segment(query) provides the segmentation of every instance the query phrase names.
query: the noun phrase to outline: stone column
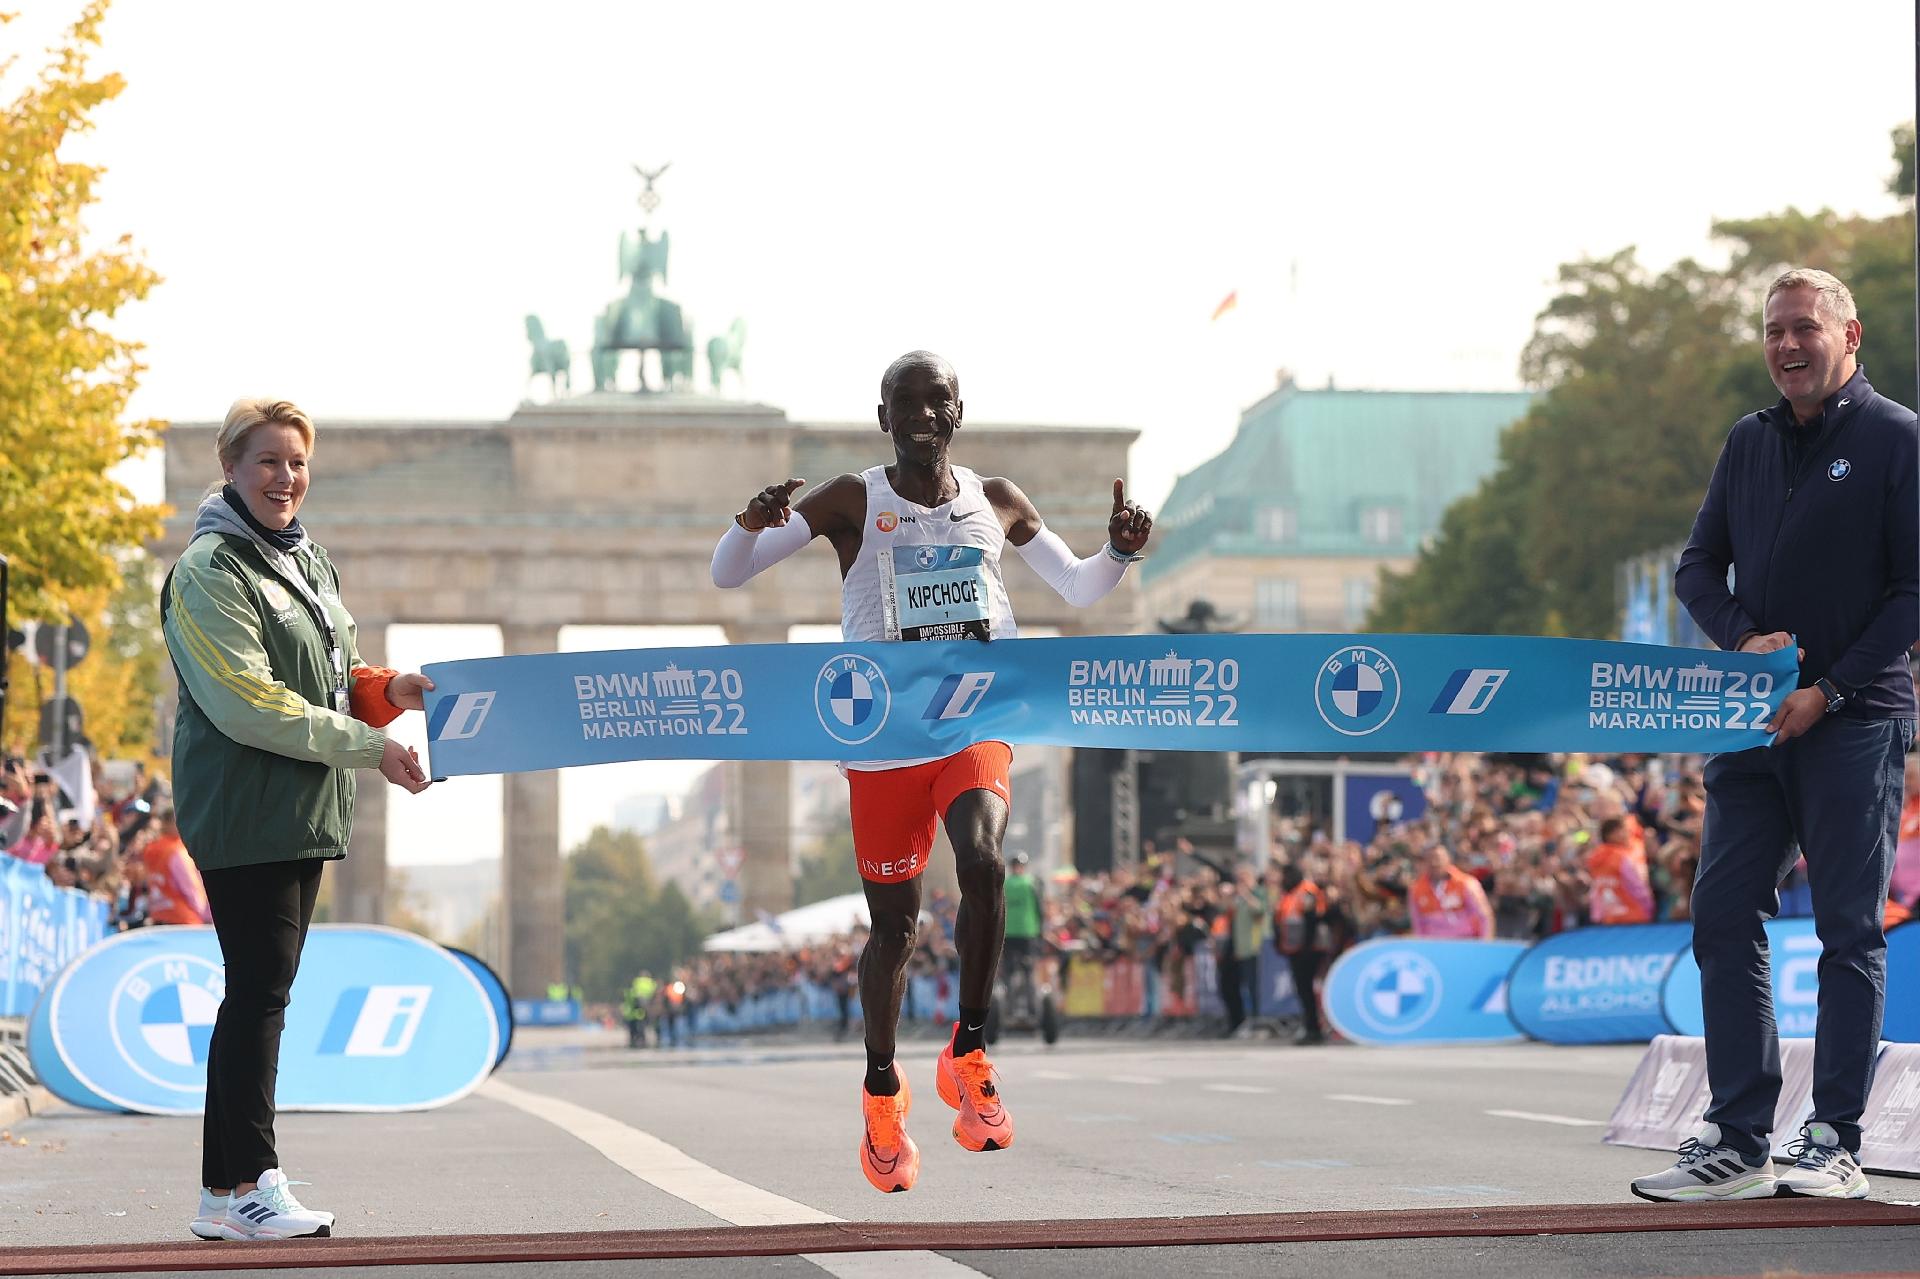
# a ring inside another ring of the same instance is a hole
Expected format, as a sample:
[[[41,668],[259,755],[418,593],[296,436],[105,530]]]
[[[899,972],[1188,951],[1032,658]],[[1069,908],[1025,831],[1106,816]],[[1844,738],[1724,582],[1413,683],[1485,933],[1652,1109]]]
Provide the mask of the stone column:
[[[339,922],[385,924],[387,917],[387,808],[389,784],[377,770],[360,770],[357,775],[355,810],[348,857],[333,870],[333,918]],[[356,619],[360,661],[369,666],[385,666],[387,621]]]
[[[549,983],[564,980],[564,888],[559,842],[559,773],[555,770],[509,774],[504,778],[503,943],[502,970],[514,997],[543,998]],[[503,655],[517,655],[557,651],[558,625],[502,623]]]
[[[752,920],[760,909],[776,915],[793,906],[793,877],[791,865],[791,764],[783,760],[737,761],[727,766],[736,771],[734,831],[746,854],[740,874],[741,919]],[[729,643],[784,643],[788,636],[786,623],[728,623],[725,629]]]

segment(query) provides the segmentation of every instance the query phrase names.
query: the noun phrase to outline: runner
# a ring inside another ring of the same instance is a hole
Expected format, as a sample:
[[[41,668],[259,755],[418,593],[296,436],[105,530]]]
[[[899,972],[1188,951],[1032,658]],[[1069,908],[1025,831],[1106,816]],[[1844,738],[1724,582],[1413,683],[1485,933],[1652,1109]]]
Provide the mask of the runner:
[[[964,415],[957,376],[944,358],[918,350],[896,359],[882,378],[878,422],[894,446],[895,464],[839,476],[793,503],[803,478],[766,487],[735,517],[715,551],[712,573],[716,586],[734,588],[823,536],[838,554],[843,581],[843,635],[848,641],[1010,639],[1017,631],[1001,573],[1001,552],[1007,543],[1069,604],[1089,606],[1111,592],[1150,538],[1151,515],[1126,499],[1123,480],[1115,479],[1108,545],[1088,558],[1076,558],[1015,484],[951,465],[948,454]],[[953,1138],[969,1151],[1006,1149],[1014,1130],[984,1048],[984,1029],[1006,924],[1001,847],[1008,819],[1011,748],[986,741],[939,760],[848,761],[855,851],[872,922],[858,973],[868,1062],[862,1093],[865,1127],[858,1153],[868,1182],[884,1192],[908,1191],[917,1179],[920,1153],[905,1129],[911,1094],[894,1062],[896,1032],[936,821],[943,821],[954,849],[962,898],[955,931],[961,962],[959,1019],[937,1061],[936,1079],[943,1101],[957,1110]],[[894,569],[915,549],[957,547],[940,570],[942,606],[916,607],[894,590]]]

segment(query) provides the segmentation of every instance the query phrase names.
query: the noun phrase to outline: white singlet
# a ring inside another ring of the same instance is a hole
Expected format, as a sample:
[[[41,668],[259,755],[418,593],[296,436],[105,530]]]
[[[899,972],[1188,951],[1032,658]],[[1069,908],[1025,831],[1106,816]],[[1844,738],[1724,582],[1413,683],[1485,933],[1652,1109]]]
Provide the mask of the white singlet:
[[[861,472],[866,494],[866,508],[859,553],[843,582],[842,634],[849,641],[998,639],[1014,638],[1018,632],[1000,570],[1006,535],[976,473],[956,465],[950,468],[960,488],[955,500],[937,507],[921,506],[896,494],[882,465]],[[850,762],[845,767],[859,771],[882,771],[930,762],[916,759]]]

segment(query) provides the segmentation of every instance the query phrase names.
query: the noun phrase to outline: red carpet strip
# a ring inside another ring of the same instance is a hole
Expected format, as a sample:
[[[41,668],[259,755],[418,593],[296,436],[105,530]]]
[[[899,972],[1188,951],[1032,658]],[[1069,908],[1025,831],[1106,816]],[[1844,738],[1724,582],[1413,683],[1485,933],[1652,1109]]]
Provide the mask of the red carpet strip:
[[[1191,1217],[904,1223],[856,1222],[745,1227],[429,1237],[348,1237],[268,1243],[192,1242],[27,1248],[0,1255],[0,1276],[369,1265],[486,1264],[595,1260],[788,1256],[812,1253],[917,1250],[944,1252],[1019,1249],[1139,1247],[1425,1238],[1453,1238],[1847,1226],[1920,1226],[1920,1208],[1870,1201],[1774,1199],[1716,1204],[1610,1204],[1248,1214]]]

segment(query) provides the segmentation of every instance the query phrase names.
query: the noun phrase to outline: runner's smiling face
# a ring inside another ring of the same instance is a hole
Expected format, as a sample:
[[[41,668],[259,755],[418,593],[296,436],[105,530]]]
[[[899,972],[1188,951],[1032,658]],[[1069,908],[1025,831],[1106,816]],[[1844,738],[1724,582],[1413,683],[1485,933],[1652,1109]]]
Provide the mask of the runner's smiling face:
[[[945,459],[954,433],[960,426],[964,406],[959,398],[957,378],[950,367],[943,365],[913,365],[902,373],[879,409],[880,426],[893,438],[897,459],[901,464],[931,467]]]

